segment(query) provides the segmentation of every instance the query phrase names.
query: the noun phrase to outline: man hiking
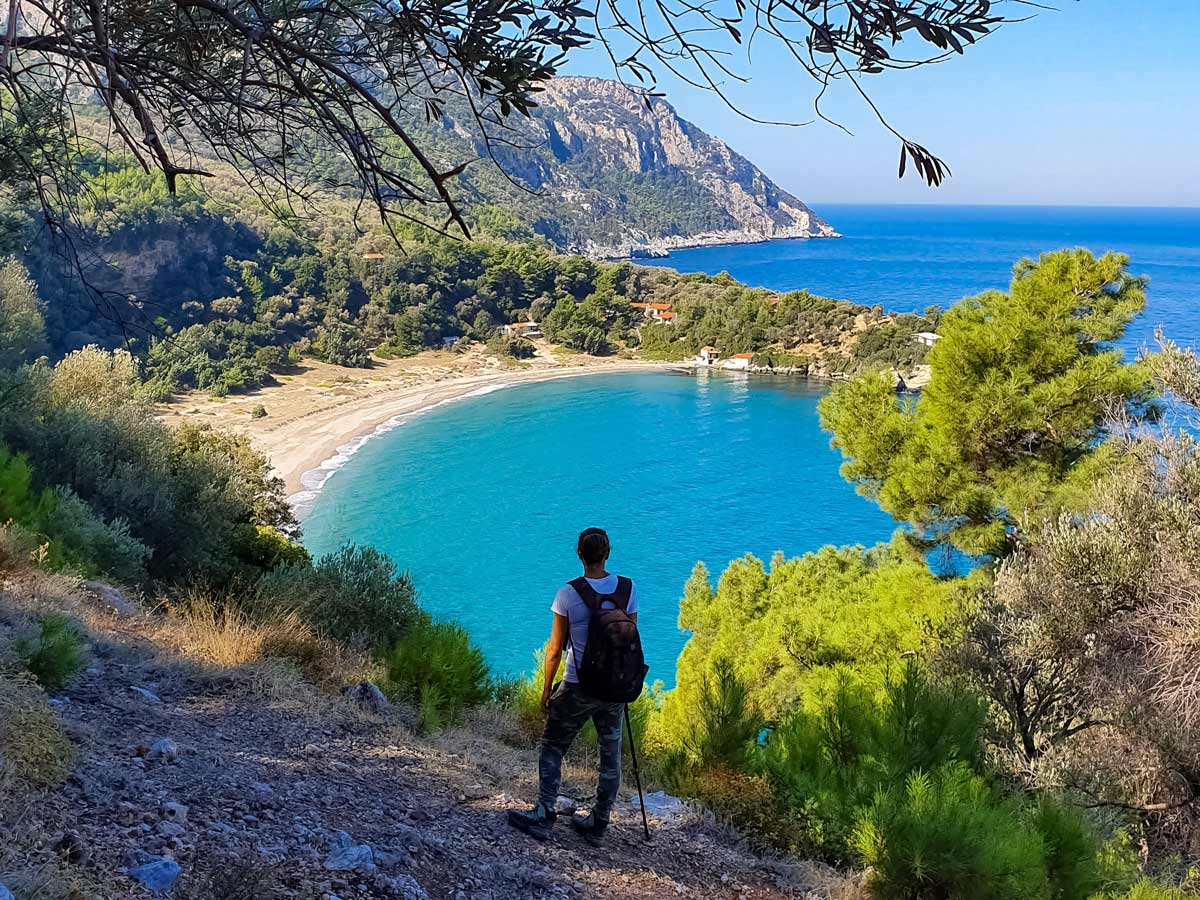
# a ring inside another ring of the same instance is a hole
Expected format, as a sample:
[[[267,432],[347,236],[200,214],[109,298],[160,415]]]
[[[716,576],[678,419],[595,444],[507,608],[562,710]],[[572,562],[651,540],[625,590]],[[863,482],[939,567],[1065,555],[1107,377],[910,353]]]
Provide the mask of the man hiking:
[[[578,536],[577,554],[584,567],[583,575],[560,588],[552,605],[554,617],[546,652],[541,706],[548,715],[540,745],[538,803],[531,811],[509,810],[508,823],[542,841],[548,838],[556,819],[556,801],[560,785],[562,760],[576,735],[589,719],[596,725],[600,754],[597,796],[590,813],[572,815],[572,825],[594,846],[602,842],[621,781],[622,718],[625,706],[640,694],[646,671],[637,627],[637,594],[631,579],[610,574],[606,568],[611,546],[605,530],[589,527]],[[564,680],[554,685],[565,645],[568,649]]]

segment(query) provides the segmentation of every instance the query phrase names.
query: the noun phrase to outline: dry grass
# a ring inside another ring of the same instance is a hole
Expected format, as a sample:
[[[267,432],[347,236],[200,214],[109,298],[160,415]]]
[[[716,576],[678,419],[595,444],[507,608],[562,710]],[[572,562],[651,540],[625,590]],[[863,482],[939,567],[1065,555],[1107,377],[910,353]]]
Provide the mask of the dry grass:
[[[128,894],[115,894],[110,886],[98,884],[86,873],[47,854],[16,853],[15,848],[4,848],[9,852],[0,852],[0,880],[13,891],[18,900],[104,900]]]
[[[276,868],[252,857],[219,858],[208,859],[181,882],[175,896],[179,900],[294,900],[316,900],[316,893],[297,893],[284,886],[281,874]]]
[[[15,674],[0,672],[0,787],[43,786],[58,784],[70,774],[77,757],[76,748],[67,736],[57,715],[49,705],[45,695],[26,673]]]
[[[336,643],[321,637],[294,613],[260,622],[230,603],[221,603],[200,592],[184,596],[182,602],[168,607],[169,616],[164,629],[185,657],[224,668],[253,667],[262,668],[260,664],[283,661],[288,667],[268,666],[270,680],[278,681],[289,668],[293,678],[302,677],[319,687],[333,691],[362,678],[371,666],[365,657],[350,653]]]
[[[265,625],[251,621],[248,616],[229,606],[219,608],[207,598],[197,597],[184,605],[173,616],[176,634],[182,651],[187,655],[222,667],[238,667],[263,659],[269,630],[300,631],[303,626],[297,621],[289,619]]]

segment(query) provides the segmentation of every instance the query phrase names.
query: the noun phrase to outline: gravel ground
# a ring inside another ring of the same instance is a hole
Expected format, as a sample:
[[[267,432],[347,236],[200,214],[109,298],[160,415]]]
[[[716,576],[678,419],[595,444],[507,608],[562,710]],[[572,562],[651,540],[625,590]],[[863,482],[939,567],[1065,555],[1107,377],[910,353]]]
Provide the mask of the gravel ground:
[[[426,741],[409,732],[402,708],[376,715],[296,681],[294,674],[271,664],[224,670],[198,667],[161,642],[156,617],[99,612],[83,592],[77,592],[93,640],[87,671],[55,702],[82,752],[66,784],[6,802],[7,835],[0,829],[0,881],[49,883],[37,900],[54,900],[54,894],[94,897],[139,897],[152,895],[130,872],[168,873],[174,895],[200,900],[404,898],[511,900],[534,898],[720,898],[849,897],[847,882],[821,866],[762,859],[740,846],[732,835],[689,810],[653,818],[651,843],[643,842],[635,798],[624,798],[604,848],[591,848],[562,823],[544,845],[508,828],[503,811],[534,795],[535,753],[503,741],[495,715]],[[563,792],[582,797],[591,789],[584,771],[569,772]],[[14,618],[14,585],[8,584],[8,616]],[[4,620],[6,595],[0,592],[0,623]]]

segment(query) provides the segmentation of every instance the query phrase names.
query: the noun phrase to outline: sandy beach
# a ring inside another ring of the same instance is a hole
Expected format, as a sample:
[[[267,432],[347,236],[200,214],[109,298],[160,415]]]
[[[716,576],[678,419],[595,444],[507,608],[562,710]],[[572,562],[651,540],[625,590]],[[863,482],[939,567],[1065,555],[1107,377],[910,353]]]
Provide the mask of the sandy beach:
[[[466,352],[430,351],[407,359],[380,361],[372,369],[350,369],[306,359],[296,373],[278,377],[279,384],[223,399],[193,392],[163,407],[162,416],[168,422],[195,421],[248,435],[254,446],[268,457],[293,500],[301,509],[343,456],[385,423],[492,387],[593,374],[678,368],[678,364],[606,359],[556,352],[542,346],[534,359],[515,363],[491,356],[480,346]],[[251,412],[261,406],[266,414],[255,418]]]

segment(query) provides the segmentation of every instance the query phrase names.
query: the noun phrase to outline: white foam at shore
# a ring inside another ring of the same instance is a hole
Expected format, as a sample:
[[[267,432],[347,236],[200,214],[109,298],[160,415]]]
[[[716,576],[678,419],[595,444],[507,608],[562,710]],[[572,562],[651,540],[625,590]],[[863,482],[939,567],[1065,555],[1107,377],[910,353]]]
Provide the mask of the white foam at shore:
[[[502,389],[514,386],[521,382],[503,382],[485,385],[461,395],[443,399],[393,417],[380,424],[372,431],[338,447],[333,455],[321,463],[317,468],[304,472],[299,479],[305,489],[289,496],[288,502],[299,519],[310,512],[319,494],[330,478],[348,462],[356,452],[372,439],[388,432],[424,413],[445,405],[467,399],[483,396]]]

